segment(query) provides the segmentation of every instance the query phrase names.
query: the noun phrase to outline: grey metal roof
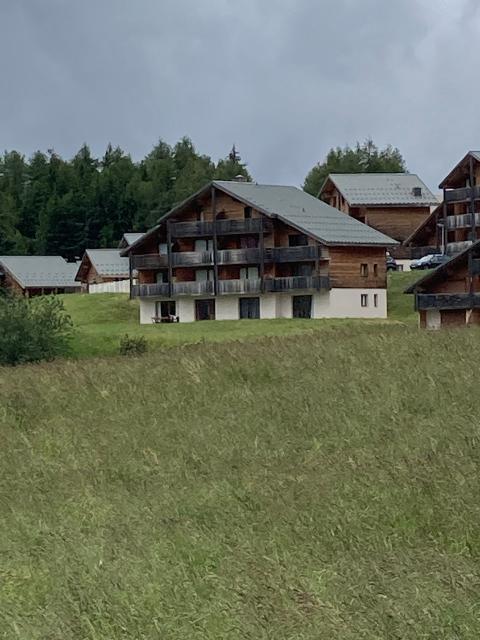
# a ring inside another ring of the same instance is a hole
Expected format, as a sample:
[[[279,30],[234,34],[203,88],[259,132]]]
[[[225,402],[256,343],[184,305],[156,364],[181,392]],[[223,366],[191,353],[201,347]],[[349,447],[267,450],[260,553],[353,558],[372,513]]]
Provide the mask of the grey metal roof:
[[[263,185],[246,182],[214,181],[214,185],[225,192],[247,203],[267,215],[280,218],[289,224],[302,230],[327,244],[350,245],[348,244],[388,246],[398,244],[395,240],[328,205],[322,201],[293,186]]]
[[[426,206],[438,204],[438,200],[425,184],[416,174],[402,173],[359,173],[357,174],[330,174],[324,184],[330,179],[351,206],[370,205],[396,205],[400,206],[411,205]],[[417,187],[421,188],[422,196],[413,196],[413,189]]]
[[[122,240],[124,240],[127,246],[131,245],[132,244],[138,240],[143,236],[143,233],[129,232],[123,234]]]
[[[22,288],[79,287],[79,283],[74,281],[78,268],[78,263],[68,263],[60,256],[0,256],[0,265],[19,283]]]
[[[86,254],[99,275],[104,276],[113,276],[118,277],[122,276],[129,277],[129,258],[121,257],[119,249],[87,249]]]

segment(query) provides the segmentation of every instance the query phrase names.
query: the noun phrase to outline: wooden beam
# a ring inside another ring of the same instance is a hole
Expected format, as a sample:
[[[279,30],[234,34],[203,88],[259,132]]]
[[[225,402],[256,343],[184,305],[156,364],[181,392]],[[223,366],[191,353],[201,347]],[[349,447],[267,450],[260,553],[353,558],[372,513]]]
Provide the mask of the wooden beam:
[[[167,222],[167,244],[168,266],[168,281],[169,297],[172,298],[173,283],[172,281],[173,279],[172,251],[171,242],[172,244],[171,227],[171,222],[169,219]]]
[[[212,219],[213,241],[213,256],[214,278],[214,296],[218,295],[218,258],[217,253],[218,249],[217,234],[216,205],[216,189],[212,184],[211,191],[211,203]]]

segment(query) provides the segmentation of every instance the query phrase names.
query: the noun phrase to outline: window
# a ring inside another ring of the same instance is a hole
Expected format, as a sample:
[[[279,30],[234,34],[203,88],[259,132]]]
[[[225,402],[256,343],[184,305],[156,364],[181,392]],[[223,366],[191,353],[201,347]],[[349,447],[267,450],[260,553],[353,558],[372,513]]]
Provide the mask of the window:
[[[373,273],[376,278],[378,275],[378,265],[376,262],[373,266]]]
[[[308,277],[312,276],[313,270],[313,266],[309,264],[295,264],[295,262],[292,266],[292,276],[297,277]]]
[[[292,314],[293,318],[311,318],[312,296],[308,295],[303,296],[292,296]]]
[[[258,246],[258,240],[256,236],[248,236],[244,237],[240,237],[240,248],[244,249],[249,248],[257,248]]]
[[[364,263],[363,262],[360,266],[360,275],[363,277],[367,277],[368,275],[368,264]]]
[[[165,271],[160,271],[156,273],[156,283],[164,283],[168,282],[168,273]]]
[[[156,316],[163,318],[171,318],[176,317],[176,301],[162,301],[160,302],[156,302]]]
[[[290,247],[303,246],[307,246],[308,244],[308,239],[306,235],[302,234],[292,234],[288,236],[289,246]]]
[[[163,242],[160,242],[158,246],[159,254],[164,255],[166,255],[168,252],[168,244]]]
[[[244,267],[240,269],[240,279],[258,279],[259,277],[259,272],[258,267],[254,266],[255,267]]]
[[[260,301],[258,297],[252,298],[239,298],[239,315],[240,319],[260,319]]]
[[[207,299],[205,300],[195,300],[195,318],[197,321],[204,320],[215,320],[215,299]]]
[[[194,250],[197,252],[204,251],[211,251],[213,248],[213,239],[199,239],[195,240]]]
[[[197,282],[212,281],[213,281],[214,277],[213,270],[211,269],[198,269],[195,273],[195,279]]]
[[[361,307],[368,307],[368,294],[361,294]]]
[[[244,218],[246,219],[250,219],[252,216],[252,207],[248,206],[245,206],[244,209]]]
[[[378,294],[374,294],[373,297],[374,307],[378,307]]]

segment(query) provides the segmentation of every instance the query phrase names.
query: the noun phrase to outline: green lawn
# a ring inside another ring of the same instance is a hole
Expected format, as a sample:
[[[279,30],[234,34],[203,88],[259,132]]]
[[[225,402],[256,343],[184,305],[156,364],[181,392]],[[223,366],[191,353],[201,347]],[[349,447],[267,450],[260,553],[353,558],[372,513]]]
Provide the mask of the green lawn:
[[[2,461],[0,468],[0,638],[7,640],[334,640],[477,640],[480,636],[480,430],[476,397],[469,392],[480,386],[480,370],[473,364],[480,353],[478,330],[418,331],[410,321],[383,323],[312,324],[323,329],[300,335],[159,349],[140,358],[115,357],[64,361],[0,370],[0,430]],[[133,305],[116,298],[117,331],[135,326]],[[96,299],[96,336],[109,335],[111,307]],[[182,327],[147,327],[169,337]],[[190,328],[213,338],[213,328]],[[218,323],[219,332],[237,323]]]
[[[115,355],[118,351],[120,338],[125,334],[145,336],[151,349],[207,341],[216,341],[235,340],[256,337],[309,333],[333,326],[349,326],[363,321],[351,320],[295,320],[289,319],[210,322],[151,325],[140,325],[138,318],[138,302],[129,300],[125,294],[75,294],[62,296],[67,310],[72,317],[76,329],[72,347],[73,355],[81,357],[96,355]],[[417,318],[413,308],[413,296],[403,295],[403,289],[413,280],[418,279],[418,274],[393,274],[389,276],[389,320],[406,323],[416,326]]]

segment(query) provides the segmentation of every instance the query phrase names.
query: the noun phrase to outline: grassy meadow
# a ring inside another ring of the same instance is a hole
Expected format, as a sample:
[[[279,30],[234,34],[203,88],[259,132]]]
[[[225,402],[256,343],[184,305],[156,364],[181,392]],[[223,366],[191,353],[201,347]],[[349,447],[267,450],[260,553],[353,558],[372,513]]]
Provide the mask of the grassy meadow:
[[[0,638],[7,640],[198,640],[451,640],[480,638],[480,427],[476,397],[470,391],[480,385],[480,370],[473,364],[480,353],[480,330],[418,331],[411,298],[400,293],[415,274],[393,274],[389,289],[389,321],[256,321],[138,326],[136,304],[121,296],[65,296],[65,303],[76,323],[75,351],[80,358],[0,370],[0,430],[2,461],[0,468]],[[147,335],[150,352],[139,358],[113,356],[123,333]]]
[[[257,337],[269,337],[309,333],[333,326],[357,325],[359,321],[351,320],[307,320],[289,319],[234,321],[206,321],[199,323],[148,325],[139,325],[138,300],[129,300],[126,294],[75,294],[61,296],[68,312],[74,321],[75,333],[72,345],[72,356],[77,357],[86,357],[118,354],[120,338],[126,334],[145,337],[151,349],[202,342],[219,342]],[[418,274],[411,273],[389,275],[389,321],[406,323],[415,328],[417,321],[417,316],[413,309],[413,296],[403,295],[403,289],[412,281],[418,278]],[[369,321],[375,323],[386,321]]]
[[[477,639],[480,635],[480,429],[476,399],[469,391],[480,385],[480,372],[472,363],[480,353],[479,332],[472,330],[421,332],[403,324],[357,323],[298,335],[160,349],[140,358],[80,359],[0,370],[1,502],[0,535],[0,638],[37,640],[182,639],[370,640]]]

